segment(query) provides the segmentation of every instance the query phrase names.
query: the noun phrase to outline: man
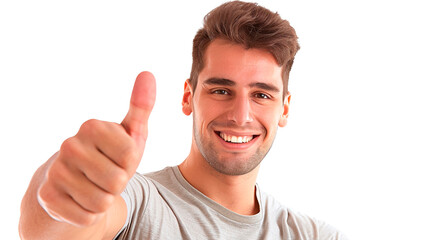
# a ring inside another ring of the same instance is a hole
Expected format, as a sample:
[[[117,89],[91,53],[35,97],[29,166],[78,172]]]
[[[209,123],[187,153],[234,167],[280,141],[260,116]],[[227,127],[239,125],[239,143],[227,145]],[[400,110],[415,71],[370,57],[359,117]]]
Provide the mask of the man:
[[[135,172],[143,153],[147,136],[147,122],[155,100],[155,79],[149,72],[143,72],[136,78],[129,111],[121,124],[94,120],[85,121],[76,135],[64,141],[59,151],[37,170],[22,201],[20,228],[21,237],[25,239],[265,239],[344,239],[342,235],[326,224],[289,210],[261,191],[255,182],[260,164],[272,145],[278,126],[286,126],[290,96],[287,88],[288,78],[294,57],[299,48],[294,29],[277,15],[255,4],[240,2],[230,2],[220,6],[207,15],[203,28],[199,30],[194,39],[192,69],[190,78],[185,83],[182,105],[184,114],[193,116],[193,138],[189,155],[179,166],[166,168],[157,172],[141,175]]]

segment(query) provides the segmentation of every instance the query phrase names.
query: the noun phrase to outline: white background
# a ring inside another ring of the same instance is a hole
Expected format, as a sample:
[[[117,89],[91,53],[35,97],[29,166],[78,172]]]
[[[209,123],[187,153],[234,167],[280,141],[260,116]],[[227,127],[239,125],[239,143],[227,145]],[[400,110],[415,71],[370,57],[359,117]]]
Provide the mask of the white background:
[[[290,79],[291,102],[288,127],[279,130],[274,146],[264,161],[258,181],[262,188],[273,195],[287,206],[328,222],[345,232],[352,239],[427,239],[426,228],[428,223],[427,168],[428,153],[427,68],[428,45],[426,8],[421,1],[338,1],[299,0],[295,1],[259,1],[261,5],[278,12],[292,23],[298,34],[301,50],[297,55]],[[150,122],[149,138],[139,172],[147,172],[178,164],[185,158],[190,148],[192,119],[181,113],[181,97],[184,81],[189,76],[191,65],[191,47],[193,36],[201,26],[203,16],[222,1],[62,1],[1,1],[0,6],[0,114],[1,200],[0,211],[2,239],[18,239],[19,205],[33,172],[59,148],[62,141],[76,133],[81,123],[91,118],[120,122],[127,112],[129,98],[136,75],[143,70],[151,70],[157,78],[157,100]]]

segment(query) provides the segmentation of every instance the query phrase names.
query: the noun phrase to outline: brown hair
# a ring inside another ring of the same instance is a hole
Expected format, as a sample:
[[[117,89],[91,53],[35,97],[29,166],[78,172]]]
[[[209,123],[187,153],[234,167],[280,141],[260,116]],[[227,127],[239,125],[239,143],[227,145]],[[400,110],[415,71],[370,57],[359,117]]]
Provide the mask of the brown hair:
[[[203,28],[199,29],[193,40],[193,51],[192,55],[193,59],[190,81],[192,89],[196,89],[198,77],[204,66],[204,54],[210,42],[217,38],[222,38],[241,45],[248,49],[253,48],[264,49],[273,55],[279,66],[282,66],[282,74],[284,89],[284,97],[288,92],[288,80],[290,71],[296,54],[300,47],[297,41],[297,36],[293,27],[291,27],[288,21],[281,18],[278,13],[274,13],[269,10],[254,3],[249,3],[238,1],[231,1],[223,4],[211,11],[205,16]]]

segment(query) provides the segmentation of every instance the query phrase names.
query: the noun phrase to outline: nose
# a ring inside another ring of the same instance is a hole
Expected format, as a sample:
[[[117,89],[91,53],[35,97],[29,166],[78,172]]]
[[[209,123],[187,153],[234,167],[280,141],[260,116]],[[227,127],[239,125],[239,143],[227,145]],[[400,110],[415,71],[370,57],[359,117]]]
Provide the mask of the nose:
[[[230,106],[230,108],[228,114],[228,120],[231,121],[235,122],[236,125],[242,126],[253,121],[253,117],[251,109],[250,101],[251,100],[246,97],[242,96],[235,98]]]

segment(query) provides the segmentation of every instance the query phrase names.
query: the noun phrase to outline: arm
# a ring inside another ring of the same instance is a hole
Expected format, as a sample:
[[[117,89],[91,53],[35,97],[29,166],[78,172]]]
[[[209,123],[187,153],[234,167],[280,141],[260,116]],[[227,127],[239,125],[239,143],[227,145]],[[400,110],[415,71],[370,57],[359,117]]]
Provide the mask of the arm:
[[[155,79],[150,73],[144,72],[137,77],[131,99],[130,108],[127,115],[121,124],[94,120],[89,120],[83,124],[76,135],[64,141],[59,151],[37,170],[32,179],[21,204],[21,216],[19,226],[20,237],[24,239],[112,239],[125,222],[127,211],[125,203],[120,195],[135,172],[143,155],[147,133],[148,118],[153,107],[155,99]]]

